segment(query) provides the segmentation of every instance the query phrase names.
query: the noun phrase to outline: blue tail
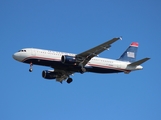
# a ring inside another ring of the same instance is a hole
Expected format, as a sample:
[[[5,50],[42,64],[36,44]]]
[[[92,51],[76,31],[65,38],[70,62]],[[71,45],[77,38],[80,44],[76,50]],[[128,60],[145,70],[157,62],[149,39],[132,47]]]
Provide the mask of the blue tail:
[[[136,58],[137,51],[138,47],[138,43],[136,42],[132,42],[125,52],[124,52],[118,60],[124,61],[135,62]]]

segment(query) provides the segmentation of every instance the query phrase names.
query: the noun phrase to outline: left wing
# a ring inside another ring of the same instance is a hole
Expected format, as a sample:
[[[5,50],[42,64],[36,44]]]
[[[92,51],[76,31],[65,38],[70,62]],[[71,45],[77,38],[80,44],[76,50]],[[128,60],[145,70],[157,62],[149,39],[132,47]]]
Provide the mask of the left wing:
[[[56,81],[60,82],[61,84],[62,82],[62,81],[67,79],[67,77],[68,79],[70,75],[74,74],[74,72],[72,71],[68,71],[64,70],[54,69],[54,72],[58,73],[57,74]]]
[[[108,41],[93,48],[81,53],[76,55],[76,59],[82,62],[80,62],[81,64],[81,66],[85,66],[91,59],[99,54],[104,51],[111,47],[111,44],[115,42],[120,39],[123,39],[121,37],[117,38],[114,38]]]

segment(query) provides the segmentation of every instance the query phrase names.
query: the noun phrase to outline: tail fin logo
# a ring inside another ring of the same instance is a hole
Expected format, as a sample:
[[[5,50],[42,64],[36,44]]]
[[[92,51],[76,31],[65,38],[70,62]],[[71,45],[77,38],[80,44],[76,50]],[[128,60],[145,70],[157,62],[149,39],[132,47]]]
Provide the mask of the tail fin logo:
[[[135,62],[136,57],[137,53],[138,45],[140,45],[136,42],[132,42],[128,48],[126,50],[121,56],[119,59],[119,60],[124,61]]]
[[[135,53],[133,52],[127,52],[127,56],[133,58],[135,58]]]

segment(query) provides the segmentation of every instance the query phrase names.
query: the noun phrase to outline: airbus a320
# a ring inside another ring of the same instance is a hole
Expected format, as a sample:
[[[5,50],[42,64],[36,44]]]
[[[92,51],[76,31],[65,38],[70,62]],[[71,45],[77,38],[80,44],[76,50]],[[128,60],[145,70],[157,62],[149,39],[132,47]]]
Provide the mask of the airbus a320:
[[[57,81],[61,83],[64,81],[68,82],[66,83],[70,83],[74,80],[69,76],[77,72],[82,74],[87,72],[102,73],[118,73],[123,72],[127,74],[133,71],[140,70],[144,68],[140,65],[143,63],[150,59],[151,58],[146,58],[136,61],[136,55],[138,47],[138,43],[136,42],[132,42],[125,52],[123,53],[119,59],[110,59],[98,57],[99,54],[104,51],[109,49],[113,43],[123,38],[119,37],[118,38],[114,38],[95,47],[81,53],[77,54],[48,50],[33,48],[24,48],[13,54],[13,58],[18,61],[25,63],[30,64],[30,66],[29,71],[32,72],[33,70],[33,65],[38,65],[51,67],[53,69],[51,70],[43,70],[42,73],[42,77],[49,80],[55,79]]]

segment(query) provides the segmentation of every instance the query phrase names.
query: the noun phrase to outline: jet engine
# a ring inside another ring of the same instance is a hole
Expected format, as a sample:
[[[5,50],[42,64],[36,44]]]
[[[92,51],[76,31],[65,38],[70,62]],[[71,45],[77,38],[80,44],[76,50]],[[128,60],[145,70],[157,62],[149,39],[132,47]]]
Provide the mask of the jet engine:
[[[70,65],[74,65],[78,62],[76,62],[76,58],[74,56],[64,55],[61,57],[61,62],[64,64]]]
[[[55,79],[56,78],[58,74],[57,73],[52,71],[45,70],[43,71],[42,72],[42,77],[46,79]]]

